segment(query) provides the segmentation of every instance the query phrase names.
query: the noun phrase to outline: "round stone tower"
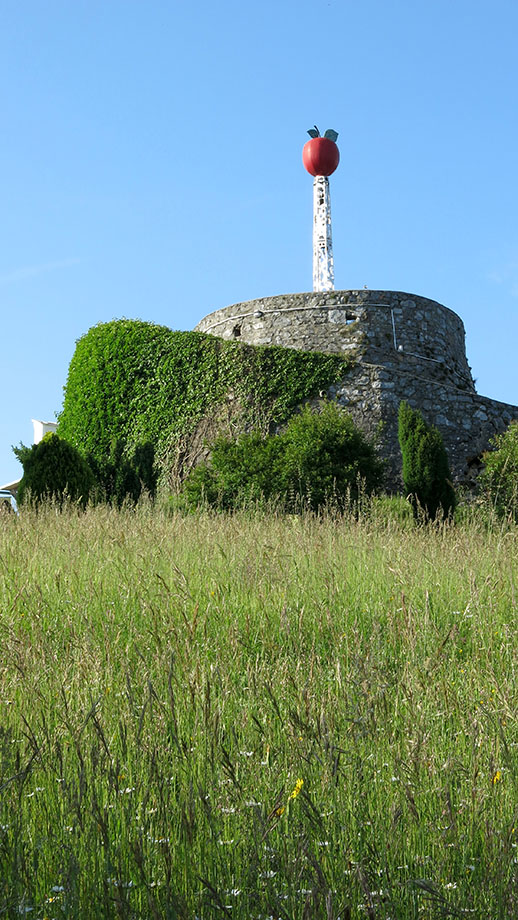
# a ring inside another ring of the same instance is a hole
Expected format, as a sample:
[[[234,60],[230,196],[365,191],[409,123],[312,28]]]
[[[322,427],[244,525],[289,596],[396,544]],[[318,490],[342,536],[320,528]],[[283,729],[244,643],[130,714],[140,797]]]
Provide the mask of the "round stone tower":
[[[467,481],[477,468],[481,453],[488,448],[490,438],[518,416],[518,407],[485,398],[477,395],[465,351],[465,334],[462,320],[452,310],[428,298],[407,293],[364,290],[314,292],[266,297],[220,309],[206,316],[195,328],[199,331],[253,345],[276,345],[310,351],[341,354],[350,359],[349,368],[340,384],[331,386],[324,396],[335,400],[349,411],[358,425],[378,442],[382,456],[386,459],[386,486],[396,488],[401,486],[401,458],[397,434],[398,407],[402,400],[421,410],[425,419],[439,428],[448,451],[453,476],[458,481]]]

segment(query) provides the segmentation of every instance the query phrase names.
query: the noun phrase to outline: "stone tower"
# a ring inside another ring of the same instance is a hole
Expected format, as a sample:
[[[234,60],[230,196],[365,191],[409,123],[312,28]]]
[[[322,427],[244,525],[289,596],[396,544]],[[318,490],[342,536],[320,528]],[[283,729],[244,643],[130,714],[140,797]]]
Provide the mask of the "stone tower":
[[[456,482],[467,482],[478,469],[482,452],[488,448],[490,438],[507,427],[511,420],[518,419],[518,407],[478,396],[466,357],[464,327],[460,318],[450,309],[424,297],[392,291],[332,291],[263,297],[221,309],[206,316],[195,328],[199,331],[256,345],[277,345],[304,350],[343,354],[351,359],[350,369],[341,382],[332,386],[325,395],[346,408],[366,434],[378,438],[382,455],[387,459],[386,486],[397,488],[401,483],[401,459],[397,436],[397,416],[400,402],[405,399],[412,407],[420,409],[428,422],[436,425],[443,436]]]

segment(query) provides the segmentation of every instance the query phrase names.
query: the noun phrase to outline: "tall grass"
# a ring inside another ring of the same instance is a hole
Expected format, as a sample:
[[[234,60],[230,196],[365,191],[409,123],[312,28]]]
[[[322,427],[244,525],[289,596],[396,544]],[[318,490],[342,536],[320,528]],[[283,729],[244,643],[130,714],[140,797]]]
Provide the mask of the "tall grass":
[[[280,918],[284,920],[467,917],[485,920],[518,916],[517,529],[471,520],[456,526],[422,527],[372,512],[352,518],[261,515],[167,517],[144,505],[135,511],[98,507],[82,513],[49,508],[1,518],[0,529],[0,916],[42,918]]]

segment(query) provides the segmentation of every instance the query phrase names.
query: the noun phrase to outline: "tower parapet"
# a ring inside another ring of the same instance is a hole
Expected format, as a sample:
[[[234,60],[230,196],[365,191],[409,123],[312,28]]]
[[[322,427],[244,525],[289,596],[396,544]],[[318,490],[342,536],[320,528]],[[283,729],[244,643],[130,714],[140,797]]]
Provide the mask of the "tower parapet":
[[[255,345],[279,345],[303,350],[348,355],[364,362],[406,372],[412,372],[421,377],[451,384],[462,389],[474,392],[474,383],[465,353],[465,333],[462,321],[452,310],[428,298],[401,292],[359,290],[303,293],[267,297],[227,307],[210,314],[198,324],[197,329],[227,339],[237,339]]]

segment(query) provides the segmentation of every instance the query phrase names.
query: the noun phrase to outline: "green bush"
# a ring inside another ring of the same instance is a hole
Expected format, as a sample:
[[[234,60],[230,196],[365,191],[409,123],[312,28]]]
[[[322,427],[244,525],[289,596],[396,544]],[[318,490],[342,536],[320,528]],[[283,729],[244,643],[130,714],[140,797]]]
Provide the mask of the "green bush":
[[[63,410],[59,418],[58,433],[76,447],[102,470],[106,468],[115,443],[121,456],[131,464],[136,451],[145,445],[152,445],[159,472],[167,474],[167,464],[179,438],[192,432],[203,417],[231,395],[233,406],[240,407],[242,429],[285,423],[297,405],[346,375],[349,363],[342,356],[311,353],[278,347],[255,347],[235,342],[229,342],[198,332],[174,332],[165,327],[139,321],[119,320],[93,327],[78,342],[71,361],[65,390]]]
[[[119,507],[128,499],[136,503],[144,490],[153,498],[155,494],[157,477],[154,462],[154,450],[151,444],[138,445],[131,453],[129,457],[124,454],[124,446],[120,440],[113,440],[108,456],[102,462],[94,456],[89,455],[88,460],[97,481],[97,492],[99,497]]]
[[[513,421],[507,431],[494,437],[490,443],[494,449],[484,454],[484,461],[485,465],[480,477],[480,483],[485,494],[490,501],[499,516],[509,516],[518,522],[518,421]]]
[[[17,500],[21,505],[29,496],[32,501],[39,502],[51,498],[61,501],[66,497],[84,506],[95,485],[95,478],[89,465],[76,448],[54,433],[49,433],[39,443],[29,447],[22,445],[18,448],[14,448],[14,452],[23,466],[23,476],[18,487]]]
[[[403,480],[405,493],[409,496],[416,517],[422,514],[429,520],[434,520],[439,511],[446,517],[452,514],[455,507],[455,494],[452,484],[447,455],[441,434],[436,427],[427,424],[419,411],[410,407],[406,402],[401,402],[399,410],[398,433],[403,463]]]
[[[373,447],[356,427],[350,417],[333,403],[327,403],[319,414],[307,407],[291,419],[282,433],[263,437],[257,432],[241,435],[236,441],[220,438],[212,445],[210,463],[198,466],[186,479],[182,490],[188,507],[195,507],[203,503],[221,509],[232,509],[256,501],[273,501],[290,511],[308,508],[316,511],[329,504],[342,508],[358,499],[360,488],[368,494],[380,486],[382,477],[382,465]]]

